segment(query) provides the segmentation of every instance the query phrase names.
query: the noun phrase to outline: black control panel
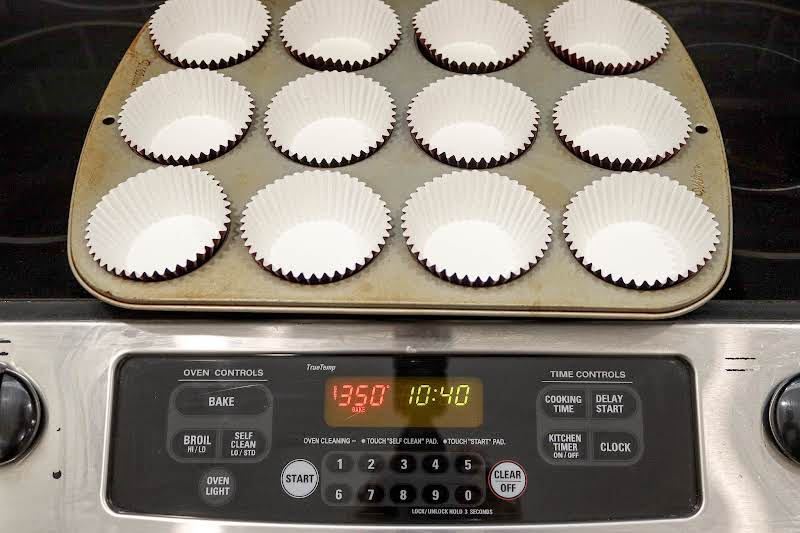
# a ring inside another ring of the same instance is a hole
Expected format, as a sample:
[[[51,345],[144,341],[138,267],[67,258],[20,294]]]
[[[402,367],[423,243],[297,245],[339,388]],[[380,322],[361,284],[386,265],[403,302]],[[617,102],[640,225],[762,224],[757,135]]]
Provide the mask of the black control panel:
[[[131,355],[117,365],[107,495],[110,506],[117,512],[265,522],[355,524],[514,524],[682,518],[694,514],[701,506],[692,369],[678,357],[635,357],[615,358],[513,356],[312,356],[270,355],[202,357]]]

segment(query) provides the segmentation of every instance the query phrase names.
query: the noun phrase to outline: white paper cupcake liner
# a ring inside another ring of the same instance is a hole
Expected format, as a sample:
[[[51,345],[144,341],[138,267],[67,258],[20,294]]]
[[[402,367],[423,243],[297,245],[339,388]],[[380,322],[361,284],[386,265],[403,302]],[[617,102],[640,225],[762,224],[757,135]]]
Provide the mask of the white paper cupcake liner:
[[[157,9],[150,22],[150,34],[156,50],[170,62],[183,67],[216,69],[229,67],[248,59],[262,47],[269,33],[271,20],[269,12],[259,0],[168,0]]]
[[[357,179],[341,172],[316,170],[299,173],[284,177],[262,189],[251,199],[243,213],[242,224],[242,237],[253,258],[263,267],[277,276],[297,283],[318,284],[338,281],[352,275],[365,267],[382,250],[391,228],[389,211],[379,195]]]
[[[719,242],[720,231],[714,216],[700,198],[678,182],[657,174],[633,172],[605,177],[586,187],[573,198],[564,215],[564,228],[566,239],[576,258],[595,275],[618,286],[636,289],[658,289],[670,286],[685,280],[697,273],[711,258]]]
[[[507,67],[521,58],[528,50],[532,42],[532,29],[523,15],[513,7],[496,0],[436,0],[421,9],[414,17],[413,21],[416,37],[422,51],[432,62],[445,69],[466,74],[478,74],[496,71]]]
[[[282,88],[272,100],[265,114],[264,124],[269,141],[288,158],[303,164],[326,168],[342,166],[365,159],[378,150],[388,139],[394,127],[395,117],[395,105],[390,93],[376,81],[355,73],[333,72],[318,72],[295,80]]]
[[[540,200],[528,189],[507,177],[484,171],[459,171],[433,179],[413,193],[403,209],[402,225],[409,249],[422,265],[442,279],[458,284],[475,287],[491,286],[505,283],[526,273],[541,260],[551,241],[552,229],[548,214]]]
[[[131,94],[123,105],[119,118],[119,128],[124,140],[131,148],[142,156],[163,164],[182,165],[197,164],[216,158],[233,148],[244,136],[252,121],[254,106],[252,97],[247,89],[235,81],[217,72],[200,69],[188,69],[168,72],[146,81]]]
[[[177,277],[194,270],[211,258],[227,234],[230,221],[230,205],[220,183],[205,171],[188,167],[160,167],[139,174],[130,178],[107,193],[92,212],[86,228],[86,239],[90,254],[106,270],[118,276],[141,281],[161,281]]]
[[[313,68],[320,70],[354,71],[374,65],[390,54],[399,42],[401,30],[400,20],[392,8],[380,0],[300,0],[287,11],[281,22],[281,37],[286,48],[296,59]]]
[[[628,0],[568,0],[556,8],[550,15],[545,24],[545,36],[550,47],[561,60],[574,67],[594,74],[615,75],[627,74],[645,68],[661,57],[669,42],[669,33],[663,22],[649,9]]]
[[[419,146],[433,157],[444,163],[466,169],[484,169],[508,163],[523,154],[534,142],[538,129],[539,111],[533,100],[521,89],[503,80],[487,76],[462,76],[449,77],[432,83],[416,96],[409,105],[408,120],[412,135]]]
[[[577,156],[594,165],[613,170],[643,170],[663,163],[678,153],[688,140],[691,130],[690,117],[681,102],[663,88],[647,81],[633,78],[598,78],[584,83],[570,90],[555,106],[554,121],[556,132],[565,146]]]

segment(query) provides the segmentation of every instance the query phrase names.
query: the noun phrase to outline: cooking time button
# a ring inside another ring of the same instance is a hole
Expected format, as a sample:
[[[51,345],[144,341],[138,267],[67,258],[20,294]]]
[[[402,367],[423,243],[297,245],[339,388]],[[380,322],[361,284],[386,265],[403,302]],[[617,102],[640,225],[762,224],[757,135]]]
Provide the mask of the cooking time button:
[[[191,385],[185,386],[178,391],[175,401],[176,408],[185,415],[255,415],[263,413],[268,408],[269,402],[266,388],[259,384],[227,384],[223,385],[201,386]]]
[[[570,389],[547,389],[540,397],[540,401],[541,407],[549,417],[558,418],[584,418],[586,415],[586,392],[582,390]]]

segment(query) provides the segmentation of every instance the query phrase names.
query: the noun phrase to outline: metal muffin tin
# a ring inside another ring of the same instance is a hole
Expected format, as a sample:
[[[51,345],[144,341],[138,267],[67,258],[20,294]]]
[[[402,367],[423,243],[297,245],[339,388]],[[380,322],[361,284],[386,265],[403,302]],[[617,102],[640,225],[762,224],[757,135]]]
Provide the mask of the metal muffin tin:
[[[705,126],[707,134],[693,132],[686,146],[675,157],[651,171],[677,179],[702,198],[719,220],[722,241],[711,261],[693,278],[668,289],[643,291],[621,288],[598,279],[574,258],[563,237],[562,215],[572,196],[595,179],[614,173],[581,161],[562,145],[553,129],[552,110],[558,99],[573,87],[596,76],[565,65],[549,48],[542,29],[546,18],[560,0],[504,0],[522,12],[534,29],[534,41],[529,51],[510,67],[491,74],[517,85],[533,97],[542,114],[535,143],[521,158],[492,170],[525,184],[544,202],[553,223],[553,240],[542,261],[524,276],[505,285],[487,288],[470,288],[449,283],[431,274],[408,252],[401,228],[401,209],[412,191],[435,177],[456,170],[430,157],[414,143],[405,120],[409,101],[430,82],[455,74],[430,63],[418,48],[410,21],[427,0],[389,0],[400,17],[404,29],[399,45],[385,60],[359,72],[378,81],[390,91],[397,106],[397,124],[386,145],[369,158],[339,170],[361,179],[381,195],[392,211],[393,231],[382,253],[364,270],[340,282],[311,286],[289,282],[264,271],[247,252],[239,232],[241,213],[251,196],[264,186],[285,175],[310,169],[281,155],[268,141],[263,128],[263,114],[269,102],[281,87],[313,70],[294,59],[277,36],[279,21],[294,0],[270,0],[265,2],[275,23],[262,50],[246,61],[221,71],[249,88],[257,105],[254,122],[240,144],[224,156],[197,166],[219,178],[232,204],[232,228],[224,244],[208,263],[186,276],[163,282],[135,282],[109,274],[92,259],[85,243],[85,227],[91,211],[104,194],[127,178],[157,165],[133,152],[120,136],[115,120],[126,97],[147,79],[176,68],[156,51],[145,28],[140,32],[121,61],[99,105],[88,132],[75,179],[69,223],[69,261],[77,278],[96,298],[121,307],[144,310],[437,315],[652,319],[676,317],[703,305],[720,290],[729,272],[732,244],[731,196],[727,164],[720,129],[701,78],[676,33],[670,27],[670,45],[661,60],[631,76],[652,81],[679,97],[695,124]]]

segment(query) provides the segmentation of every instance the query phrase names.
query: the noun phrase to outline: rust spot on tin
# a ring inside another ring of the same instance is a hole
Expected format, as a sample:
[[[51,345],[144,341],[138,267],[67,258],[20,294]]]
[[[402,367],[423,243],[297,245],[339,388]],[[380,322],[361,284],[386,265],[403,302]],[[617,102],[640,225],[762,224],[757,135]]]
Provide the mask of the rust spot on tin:
[[[691,182],[690,190],[698,197],[702,198],[705,192],[705,186],[702,168],[700,164],[696,164],[693,168]]]

